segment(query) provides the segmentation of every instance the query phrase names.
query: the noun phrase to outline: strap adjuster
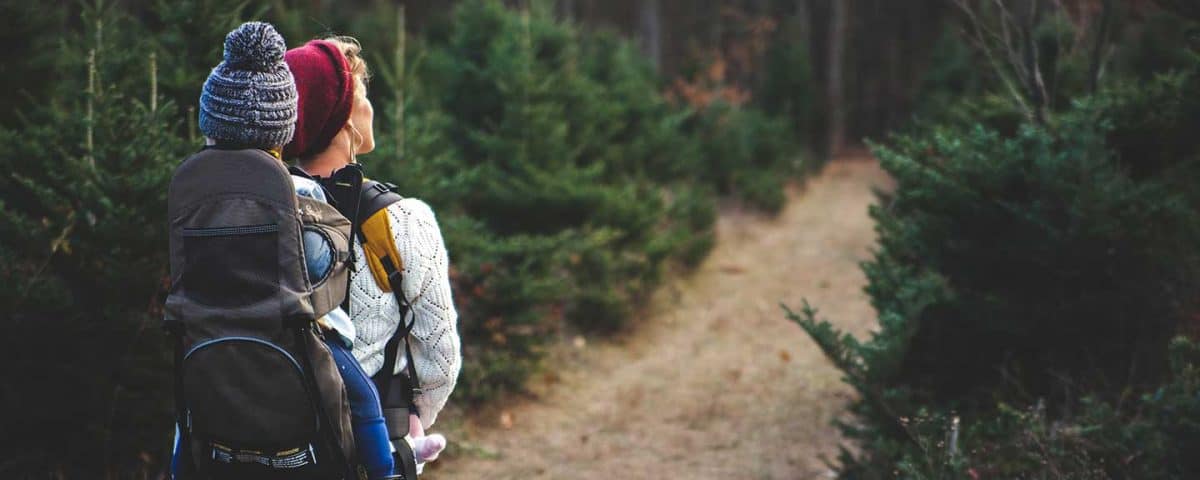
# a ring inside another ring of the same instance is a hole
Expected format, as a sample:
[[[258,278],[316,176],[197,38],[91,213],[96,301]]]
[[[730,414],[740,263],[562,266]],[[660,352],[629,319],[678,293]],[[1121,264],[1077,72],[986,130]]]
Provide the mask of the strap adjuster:
[[[402,288],[403,275],[398,271],[393,270],[387,277],[388,282],[390,287],[394,290]]]
[[[186,327],[182,321],[176,320],[164,320],[163,325],[163,329],[168,333],[172,335],[181,336],[186,332]]]

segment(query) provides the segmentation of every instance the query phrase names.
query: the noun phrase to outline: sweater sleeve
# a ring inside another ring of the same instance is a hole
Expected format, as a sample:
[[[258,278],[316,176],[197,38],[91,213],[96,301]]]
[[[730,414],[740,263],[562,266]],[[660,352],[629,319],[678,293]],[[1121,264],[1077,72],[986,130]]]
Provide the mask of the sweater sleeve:
[[[412,332],[412,346],[415,366],[423,391],[414,400],[420,412],[421,423],[427,429],[432,426],[454,388],[461,368],[460,340],[457,329],[457,314],[453,303],[448,273],[448,256],[435,215],[428,205],[417,199],[405,199],[388,207],[392,222],[396,245],[404,262],[403,292],[411,305],[414,324]],[[397,362],[397,373],[404,372],[404,363]]]

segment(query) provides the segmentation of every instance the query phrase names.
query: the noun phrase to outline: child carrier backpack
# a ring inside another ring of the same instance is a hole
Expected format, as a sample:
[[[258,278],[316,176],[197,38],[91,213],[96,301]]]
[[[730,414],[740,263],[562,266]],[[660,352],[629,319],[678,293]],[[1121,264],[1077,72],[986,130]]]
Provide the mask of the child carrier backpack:
[[[417,375],[409,338],[415,321],[410,314],[411,308],[402,291],[403,261],[396,247],[387,208],[404,198],[395,192],[396,185],[365,179],[359,164],[350,164],[326,178],[318,179],[331,197],[331,202],[347,218],[352,219],[353,233],[361,245],[370,274],[381,291],[393,293],[399,309],[401,323],[385,345],[383,366],[372,378],[380,396],[384,419],[391,439],[397,450],[397,469],[408,479],[416,479],[416,469],[414,457],[407,443],[402,440],[409,430],[408,414],[417,413],[413,397],[420,392],[420,382]],[[406,375],[394,375],[401,344],[407,359]],[[342,306],[349,312],[349,296]]]
[[[357,466],[349,406],[342,378],[314,322],[345,299],[351,223],[330,205],[296,195],[291,178],[282,162],[263,150],[206,148],[185,160],[174,173],[168,196],[171,284],[166,301],[164,324],[175,340],[175,392],[177,421],[182,449],[178,479],[347,480],[365,478],[365,471]],[[314,230],[327,238],[334,250],[334,266],[325,277],[310,283],[301,240],[302,230]]]

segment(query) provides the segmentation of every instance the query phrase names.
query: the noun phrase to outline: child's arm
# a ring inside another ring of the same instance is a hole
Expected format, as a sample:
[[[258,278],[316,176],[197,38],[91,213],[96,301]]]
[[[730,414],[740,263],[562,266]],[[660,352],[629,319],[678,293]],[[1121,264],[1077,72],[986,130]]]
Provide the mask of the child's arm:
[[[416,414],[409,414],[409,436],[415,439],[416,438],[425,437],[425,432],[420,419]]]

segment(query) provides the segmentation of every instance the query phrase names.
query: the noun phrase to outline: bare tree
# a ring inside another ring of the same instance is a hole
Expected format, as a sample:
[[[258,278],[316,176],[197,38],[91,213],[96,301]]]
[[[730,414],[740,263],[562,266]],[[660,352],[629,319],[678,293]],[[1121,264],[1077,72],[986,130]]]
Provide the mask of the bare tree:
[[[1060,0],[951,0],[966,17],[970,30],[968,36],[987,59],[1009,93],[1030,119],[1039,123],[1045,123],[1053,96],[1049,94],[1042,72],[1039,46],[1034,32],[1045,14],[1071,16]],[[1105,51],[1109,43],[1115,17],[1115,0],[1100,0],[1099,21],[1090,37],[1086,32],[1092,30],[1086,16],[1073,22],[1080,29],[1072,49],[1082,53],[1086,47],[1089,60],[1088,88],[1090,92],[1096,92],[1104,72],[1104,65],[1108,58]]]
[[[810,0],[795,0],[795,13],[797,25],[799,26],[799,35],[805,44],[809,43],[811,39],[812,24]]]
[[[1024,7],[1014,12],[1007,0],[952,0],[966,17],[972,30],[968,36],[987,59],[1011,96],[1029,119],[1038,123],[1045,123],[1049,101],[1040,67],[1037,43],[1033,37],[1034,28],[1039,20],[1041,11],[1039,0],[1024,0]]]
[[[1111,29],[1114,15],[1114,0],[1103,0],[1103,7],[1099,29],[1093,44],[1090,61],[1089,76],[1089,91],[1094,94],[1098,87],[1100,77],[1102,74],[1103,54],[1104,46],[1108,40],[1109,33]]]
[[[1035,108],[1034,113],[1037,123],[1045,123],[1049,100],[1040,66],[1040,58],[1038,45],[1034,36],[1034,30],[1040,20],[1039,0],[1030,0],[1026,2],[1025,8],[1018,12],[1013,25],[1020,29],[1019,37],[1022,68],[1021,73],[1031,100]],[[1005,12],[1003,1],[997,0],[1002,12]]]

